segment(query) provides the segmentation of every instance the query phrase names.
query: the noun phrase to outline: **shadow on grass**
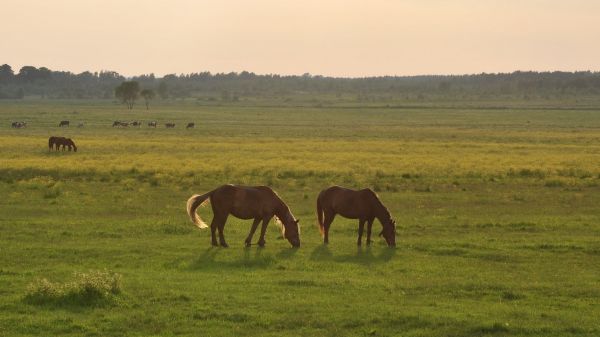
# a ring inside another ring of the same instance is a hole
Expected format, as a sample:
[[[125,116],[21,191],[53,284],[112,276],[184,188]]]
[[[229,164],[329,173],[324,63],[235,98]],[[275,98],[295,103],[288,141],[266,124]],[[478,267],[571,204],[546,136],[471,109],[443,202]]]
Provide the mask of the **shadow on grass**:
[[[236,269],[245,268],[265,268],[275,264],[277,260],[272,254],[266,253],[264,248],[244,248],[244,249],[240,256],[237,252],[233,252],[217,247],[210,247],[205,250],[204,253],[195,260],[188,266],[190,270]]]
[[[353,254],[334,256],[327,245],[321,245],[316,247],[311,254],[310,259],[314,261],[329,261],[345,263],[351,263],[364,264],[366,265],[374,263],[384,263],[390,261],[395,255],[397,251],[395,248],[385,247],[380,249],[369,246],[365,247],[356,247],[356,252]],[[379,251],[379,254],[374,254],[374,251]]]

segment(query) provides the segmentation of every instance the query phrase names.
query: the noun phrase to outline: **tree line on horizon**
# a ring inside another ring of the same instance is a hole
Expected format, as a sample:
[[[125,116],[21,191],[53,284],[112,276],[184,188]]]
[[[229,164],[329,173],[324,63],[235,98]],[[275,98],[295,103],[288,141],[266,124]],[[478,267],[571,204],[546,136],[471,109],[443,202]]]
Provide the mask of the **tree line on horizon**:
[[[118,89],[124,82],[137,82],[139,94],[145,89],[151,100],[155,95],[161,99],[178,99],[193,98],[210,101],[237,101],[242,99],[281,98],[303,95],[332,95],[336,97],[349,95],[359,101],[375,101],[379,99],[431,99],[449,97],[461,99],[484,97],[526,98],[531,97],[556,98],[600,94],[600,72],[583,71],[579,72],[526,72],[518,71],[510,73],[459,75],[389,76],[354,78],[330,77],[310,74],[296,75],[257,74],[245,71],[241,72],[217,73],[204,72],[156,77],[152,74],[141,75],[128,78],[114,71],[84,72],[77,74],[66,71],[54,71],[44,67],[24,66],[16,73],[9,64],[0,65],[0,99],[20,99],[26,97],[35,97],[51,99],[120,99]]]

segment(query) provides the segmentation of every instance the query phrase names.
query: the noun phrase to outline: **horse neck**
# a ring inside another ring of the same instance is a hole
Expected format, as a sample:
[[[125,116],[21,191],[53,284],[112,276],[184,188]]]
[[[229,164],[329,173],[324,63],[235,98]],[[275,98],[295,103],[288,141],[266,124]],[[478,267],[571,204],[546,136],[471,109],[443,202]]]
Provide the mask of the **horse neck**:
[[[283,201],[279,200],[274,212],[277,217],[283,222],[289,217],[291,216],[291,212],[290,212],[289,208]]]
[[[381,202],[378,198],[375,204],[375,214],[376,218],[380,221],[382,225],[387,223],[391,220],[391,215],[387,209]]]

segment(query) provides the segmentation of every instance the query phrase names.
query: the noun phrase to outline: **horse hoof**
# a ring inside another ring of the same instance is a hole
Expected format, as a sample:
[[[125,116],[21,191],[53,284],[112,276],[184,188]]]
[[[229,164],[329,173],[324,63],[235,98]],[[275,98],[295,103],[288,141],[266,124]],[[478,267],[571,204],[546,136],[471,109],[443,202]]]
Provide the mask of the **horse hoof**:
[[[245,242],[245,247],[248,247],[246,248],[251,247],[251,243],[249,242]]]
[[[214,247],[218,247],[219,245],[216,243],[215,243],[210,244]]]
[[[261,248],[265,246],[265,242],[263,241],[261,242],[260,240],[258,243],[259,247],[261,247]]]
[[[226,248],[230,247],[227,245],[229,244],[223,243],[219,244],[222,246],[220,247]]]

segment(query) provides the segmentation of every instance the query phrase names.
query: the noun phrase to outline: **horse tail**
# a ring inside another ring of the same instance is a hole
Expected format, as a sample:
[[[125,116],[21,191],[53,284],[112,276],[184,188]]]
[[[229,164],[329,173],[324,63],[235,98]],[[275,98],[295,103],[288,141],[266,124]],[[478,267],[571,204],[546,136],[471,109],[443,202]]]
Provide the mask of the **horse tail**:
[[[196,194],[190,197],[187,201],[187,212],[189,216],[192,221],[197,227],[201,229],[208,228],[208,226],[201,218],[196,211],[198,207],[205,204],[209,202],[209,197],[212,195],[213,191],[208,192],[208,193],[201,195]]]
[[[318,195],[317,202],[317,216],[319,228],[319,230],[322,238],[324,235],[324,229],[323,216],[322,199],[321,201],[323,192],[322,192]]]

